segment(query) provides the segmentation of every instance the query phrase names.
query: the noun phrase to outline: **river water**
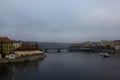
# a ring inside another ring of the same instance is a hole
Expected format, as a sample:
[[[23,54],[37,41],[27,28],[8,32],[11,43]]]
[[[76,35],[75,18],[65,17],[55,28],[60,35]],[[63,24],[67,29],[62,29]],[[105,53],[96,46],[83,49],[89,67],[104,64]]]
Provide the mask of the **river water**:
[[[108,58],[104,58],[99,55],[96,53],[85,53],[81,52],[77,53],[69,53],[65,52],[67,53],[47,53],[48,56],[44,59],[40,61],[32,62],[28,63],[12,64],[0,64],[0,80],[120,80],[120,55],[114,55]]]

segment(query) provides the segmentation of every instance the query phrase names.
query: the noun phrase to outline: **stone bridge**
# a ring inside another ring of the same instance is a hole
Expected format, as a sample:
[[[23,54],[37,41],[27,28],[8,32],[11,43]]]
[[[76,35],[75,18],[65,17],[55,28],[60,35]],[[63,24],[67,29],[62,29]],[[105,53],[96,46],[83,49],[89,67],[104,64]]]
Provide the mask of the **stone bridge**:
[[[67,48],[43,48],[43,50],[42,48],[43,52],[48,52],[50,50],[55,50],[59,53],[63,51],[61,50],[69,50],[67,51],[71,52],[71,49]]]

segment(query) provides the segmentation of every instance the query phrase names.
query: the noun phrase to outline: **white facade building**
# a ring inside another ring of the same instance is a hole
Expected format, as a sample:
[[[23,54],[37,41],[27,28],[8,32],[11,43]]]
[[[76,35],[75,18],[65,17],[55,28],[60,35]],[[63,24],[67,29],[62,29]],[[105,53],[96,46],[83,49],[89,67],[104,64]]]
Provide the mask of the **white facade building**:
[[[115,50],[120,50],[120,45],[115,45]]]
[[[120,50],[120,40],[116,40],[115,42],[114,40],[114,46],[115,50]]]
[[[14,52],[16,56],[16,57],[27,56],[33,55],[36,54],[42,54],[42,52],[38,50],[35,51],[35,50],[31,51],[14,51]]]
[[[30,45],[28,46],[22,45],[21,47],[17,48],[14,52],[14,53],[16,57],[27,56],[38,54],[43,54],[43,52],[38,49],[40,48],[36,48],[38,47],[32,45],[31,47]]]
[[[22,43],[20,42],[16,42],[14,43],[13,44],[13,45],[15,49],[20,47],[21,45],[22,47]]]
[[[1,58],[1,53],[0,55],[0,60]]]

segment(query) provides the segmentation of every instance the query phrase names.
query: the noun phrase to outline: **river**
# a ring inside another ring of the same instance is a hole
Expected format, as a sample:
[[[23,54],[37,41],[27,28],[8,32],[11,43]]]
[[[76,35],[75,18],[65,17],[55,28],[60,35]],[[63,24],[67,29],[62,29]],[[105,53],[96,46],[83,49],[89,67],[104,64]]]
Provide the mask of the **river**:
[[[71,53],[64,52],[66,53],[47,53],[48,56],[44,59],[40,61],[32,62],[28,63],[12,64],[0,64],[0,80],[120,80],[120,55],[114,55],[108,58],[104,58],[99,55],[96,53],[86,53],[82,52],[74,53],[75,52]]]

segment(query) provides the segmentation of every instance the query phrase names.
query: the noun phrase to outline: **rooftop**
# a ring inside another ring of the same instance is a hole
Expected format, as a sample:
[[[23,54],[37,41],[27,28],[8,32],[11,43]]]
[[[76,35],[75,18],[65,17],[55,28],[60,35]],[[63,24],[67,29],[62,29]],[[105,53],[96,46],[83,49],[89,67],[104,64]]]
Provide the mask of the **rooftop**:
[[[120,40],[116,40],[113,42],[120,42]]]
[[[0,42],[5,42],[3,43],[7,42],[5,43],[12,43],[17,41],[13,40],[12,40],[6,37],[0,37]]]
[[[22,46],[14,50],[17,51],[30,51],[39,50],[39,48],[33,45],[22,45]]]

